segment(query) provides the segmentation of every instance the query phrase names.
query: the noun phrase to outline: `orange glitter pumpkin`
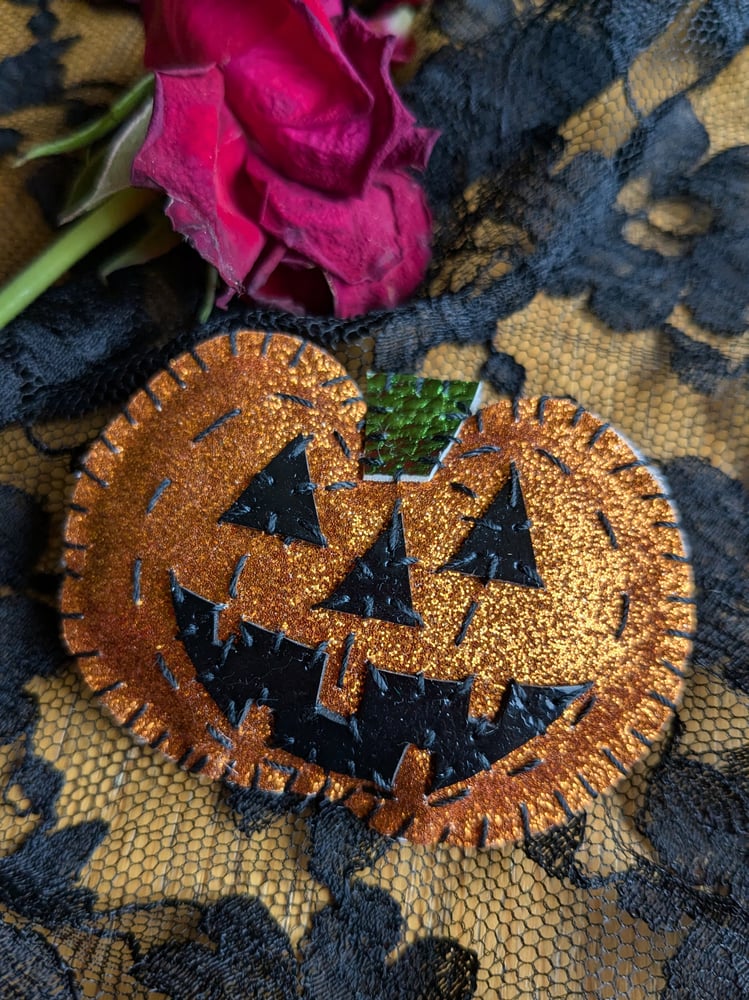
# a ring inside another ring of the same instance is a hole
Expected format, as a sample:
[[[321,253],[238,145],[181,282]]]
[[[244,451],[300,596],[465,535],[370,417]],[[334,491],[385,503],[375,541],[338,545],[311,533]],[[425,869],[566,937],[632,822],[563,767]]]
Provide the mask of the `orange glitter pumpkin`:
[[[465,420],[459,436],[430,481],[372,482],[362,478],[359,460],[366,406],[356,386],[330,355],[293,337],[244,332],[202,344],[156,377],[107,428],[82,465],[66,530],[67,576],[61,599],[65,638],[93,692],[136,734],[196,772],[259,788],[341,799],[382,832],[420,842],[495,843],[557,823],[615,781],[656,740],[680,695],[693,622],[692,579],[684,545],[664,486],[617,433],[568,399],[496,404]]]

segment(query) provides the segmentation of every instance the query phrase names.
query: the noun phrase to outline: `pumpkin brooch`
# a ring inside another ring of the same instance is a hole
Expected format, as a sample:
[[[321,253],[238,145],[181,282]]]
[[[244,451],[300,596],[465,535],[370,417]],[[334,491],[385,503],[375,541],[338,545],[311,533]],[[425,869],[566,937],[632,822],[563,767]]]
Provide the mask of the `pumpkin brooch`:
[[[694,614],[691,571],[677,519],[663,484],[617,432],[570,400],[549,398],[497,404],[475,412],[476,385],[377,375],[360,388],[329,354],[291,336],[246,331],[205,342],[152,379],[97,440],[80,468],[66,529],[66,577],[61,597],[65,639],[90,687],[123,725],[194,772],[257,788],[341,800],[382,833],[423,843],[491,844],[539,831],[570,816],[629,770],[658,737],[680,697]]]

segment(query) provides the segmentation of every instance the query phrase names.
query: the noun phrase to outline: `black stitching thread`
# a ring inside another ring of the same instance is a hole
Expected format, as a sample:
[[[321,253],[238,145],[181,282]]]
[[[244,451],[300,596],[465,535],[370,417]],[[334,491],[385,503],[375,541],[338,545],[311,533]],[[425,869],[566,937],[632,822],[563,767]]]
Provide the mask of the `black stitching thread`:
[[[101,688],[93,691],[94,697],[100,698],[113,691],[122,687],[124,682],[121,680],[117,680]],[[98,650],[96,655],[99,655]],[[80,656],[82,654],[76,654]]]
[[[507,771],[507,776],[513,777],[528,773],[536,769],[544,763],[544,759],[538,758],[533,758]]]
[[[488,816],[484,816],[482,820],[478,843],[479,848],[485,848],[488,842],[489,837],[490,823]]]
[[[441,808],[462,800],[470,796],[472,792],[472,790],[469,786],[457,792],[444,796],[438,799],[434,800],[430,803],[431,807],[436,808]]]
[[[167,364],[165,367],[167,374],[172,378],[179,388],[183,390],[187,388],[187,384],[176,371],[175,371],[171,365]]]
[[[87,465],[81,463],[79,466],[79,471],[85,475],[100,487],[105,489],[109,487],[109,483],[105,480],[98,476],[89,469]]]
[[[341,490],[348,490],[356,488],[356,483],[352,481],[338,481],[325,486],[325,491],[334,492]]]
[[[608,470],[610,475],[615,475],[628,470],[639,468],[645,465],[644,461],[640,459],[636,459],[636,460],[616,466]]]
[[[622,762],[619,760],[609,748],[603,747],[602,746],[601,751],[619,772],[626,776],[629,772]]]
[[[156,661],[158,668],[173,690],[179,690],[179,682],[168,666],[162,654],[157,651],[156,654]]]
[[[341,663],[337,680],[337,687],[342,689],[344,682],[345,674],[347,670],[351,653],[355,640],[355,633],[349,633],[346,637],[344,641],[343,651]]]
[[[555,455],[544,449],[540,448],[535,448],[536,452],[544,457],[554,465],[566,476],[570,476],[572,471],[568,465]]]
[[[636,739],[649,749],[653,748],[653,742],[646,737],[640,731],[633,727],[630,727],[630,732],[634,735]]]
[[[145,393],[151,401],[155,408],[158,413],[162,412],[163,407],[160,399],[150,386],[146,385],[144,389]]]
[[[146,514],[151,514],[159,500],[167,488],[172,484],[172,480],[168,477],[165,477],[156,488],[148,502],[146,509]]]
[[[169,739],[171,734],[169,730],[162,730],[154,740],[149,743],[150,748],[155,750],[159,748],[165,741]]]
[[[669,500],[670,498],[665,494],[661,492],[655,492],[657,493],[643,494],[641,495],[641,499],[646,501],[662,499],[663,500]]]
[[[241,414],[241,408],[234,408],[220,416],[192,438],[192,443],[196,444],[200,442],[205,438],[223,425],[227,421]]]
[[[383,801],[379,799],[375,799],[371,804],[369,808],[362,818],[364,823],[368,823],[380,812],[384,805]]]
[[[690,561],[689,557],[681,555],[674,553],[661,553],[661,556],[665,559],[675,562],[689,565]]]
[[[597,510],[597,517],[600,523],[607,535],[612,549],[617,550],[618,548],[618,541],[614,530],[608,518],[602,510]]]
[[[260,356],[265,357],[267,353],[274,335],[270,333],[266,333],[264,337],[261,345]]]
[[[63,547],[66,549],[76,551],[87,551],[88,547],[87,544],[81,543],[74,543],[64,539],[63,543]]]
[[[264,756],[262,763],[273,770],[286,776],[298,774],[298,770],[294,767],[290,765],[286,765]]]
[[[575,775],[582,786],[590,796],[594,799],[598,797],[598,793],[582,774],[579,772]]]
[[[236,564],[229,584],[228,591],[229,597],[233,600],[237,598],[238,594],[238,590],[237,590],[240,578],[249,557],[248,552],[239,558]]]
[[[110,441],[106,434],[102,433],[99,438],[108,450],[113,454],[117,454],[121,453],[122,449],[117,446]]]
[[[203,755],[192,764],[189,769],[189,773],[194,774],[200,773],[205,767],[211,759],[209,755]]]
[[[293,394],[281,392],[274,393],[275,397],[285,401],[289,401],[310,409],[314,408],[315,404],[309,399]]]
[[[151,706],[148,702],[144,702],[133,711],[123,724],[125,728],[132,728],[143,716]]]
[[[568,819],[574,818],[574,814],[569,805],[561,790],[554,790],[554,795]]]
[[[523,828],[525,839],[530,840],[532,835],[531,832],[529,814],[527,806],[523,801],[519,805],[519,811]]]
[[[685,597],[681,595],[675,594],[671,594],[666,598],[669,602],[678,603],[689,605],[693,605],[696,604],[696,599],[689,597]]]
[[[466,612],[459,631],[455,638],[454,642],[456,646],[460,646],[464,640],[471,623],[480,604],[480,602],[474,600],[470,604]]]
[[[571,421],[571,425],[573,428],[577,426],[585,412],[585,408],[582,406],[578,406],[572,416]]]
[[[288,368],[293,369],[297,367],[305,350],[307,346],[307,342],[301,342],[294,355],[288,363]]]
[[[545,410],[548,402],[551,397],[547,395],[544,395],[539,398],[537,409],[537,418],[539,425],[543,425],[545,418]]]
[[[192,349],[188,352],[203,373],[209,373],[209,367],[197,352],[196,350]]]
[[[661,659],[661,663],[671,672],[680,679],[684,679],[686,676],[685,672],[676,667],[673,663],[665,659]]]
[[[137,427],[138,423],[135,419],[130,412],[129,407],[125,406],[122,411],[128,423],[133,427]]]
[[[340,803],[344,803],[353,797],[357,793],[362,791],[362,784],[358,784],[347,789],[344,793],[337,801]]]
[[[330,387],[341,383],[350,379],[349,375],[345,374],[331,378],[326,380],[321,383],[321,387]]]
[[[233,330],[229,332],[228,337],[230,348],[230,353],[232,357],[238,357],[238,344],[237,331]]]
[[[405,835],[407,831],[415,819],[415,815],[407,815],[395,832],[391,835],[393,839],[399,839],[406,836]]]
[[[478,495],[474,490],[462,483],[458,482],[451,482],[450,487],[455,491],[472,499],[477,499]]]
[[[449,839],[452,829],[450,823],[443,828],[439,838],[438,843],[441,844],[445,843]]]
[[[480,434],[483,434],[484,430],[484,419],[483,410],[479,409],[476,413],[476,421],[477,429]]]
[[[584,719],[594,706],[597,700],[597,695],[591,695],[584,703],[576,714],[572,722],[572,727],[575,727]]]
[[[351,459],[351,451],[342,434],[337,430],[333,430],[333,435],[341,449],[344,455],[347,459]]]
[[[469,450],[463,453],[459,456],[462,459],[480,456],[487,454],[499,453],[503,450],[500,446],[492,445],[485,445]]]
[[[67,620],[84,620],[85,616],[83,612],[61,612],[60,615],[61,618]]]
[[[622,592],[620,596],[621,598],[621,615],[619,623],[614,634],[615,639],[620,640],[627,625],[630,609],[630,595],[626,592]]]
[[[177,765],[180,767],[184,767],[191,756],[194,752],[194,746],[189,746],[182,755],[177,761]]]
[[[675,712],[677,708],[676,704],[655,690],[651,690],[648,694],[653,699],[665,707],[666,707]]]
[[[591,436],[588,442],[588,449],[592,449],[603,435],[610,427],[610,423],[607,422],[600,425]]]
[[[133,564],[132,577],[132,601],[135,606],[142,604],[141,586],[142,564],[142,558],[136,557]]]

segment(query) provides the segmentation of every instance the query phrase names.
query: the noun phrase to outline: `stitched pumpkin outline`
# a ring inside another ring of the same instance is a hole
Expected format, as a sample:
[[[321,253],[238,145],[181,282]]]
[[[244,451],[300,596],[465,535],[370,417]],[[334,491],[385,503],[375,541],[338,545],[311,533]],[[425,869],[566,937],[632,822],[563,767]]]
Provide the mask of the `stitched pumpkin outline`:
[[[107,428],[81,467],[66,533],[67,576],[62,599],[65,637],[87,681],[119,721],[193,771],[264,789],[343,799],[382,832],[421,842],[493,843],[545,828],[584,806],[593,794],[611,785],[656,741],[678,700],[693,623],[691,574],[675,516],[660,482],[618,434],[569,400],[544,399],[490,407],[466,422],[456,445],[430,483],[365,483],[357,464],[365,409],[359,390],[336,361],[319,349],[290,336],[245,332],[207,342],[155,377]],[[512,685],[581,688],[542,733],[461,781],[434,781],[434,756],[425,745],[408,747],[392,782],[331,771],[276,745],[273,709],[253,703],[234,727],[199,678],[175,622],[175,585],[227,609],[221,611],[220,639],[240,634],[241,619],[314,651],[327,641],[319,704],[333,719],[355,719],[371,674],[470,683],[470,717],[489,728]],[[254,475],[299,437],[309,438],[305,452],[326,547],[219,521]],[[492,580],[448,570],[476,521],[513,475],[518,469],[543,588]],[[397,506],[401,513],[408,551],[418,561],[408,567],[412,602],[425,627],[353,616],[321,605],[392,521]]]

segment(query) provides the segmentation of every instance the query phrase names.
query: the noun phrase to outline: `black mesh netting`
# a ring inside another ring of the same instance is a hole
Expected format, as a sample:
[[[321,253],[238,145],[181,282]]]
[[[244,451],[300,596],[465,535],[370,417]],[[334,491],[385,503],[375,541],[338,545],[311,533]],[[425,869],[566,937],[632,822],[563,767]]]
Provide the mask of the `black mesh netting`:
[[[417,299],[398,310],[347,321],[294,317],[241,305],[196,324],[202,272],[183,248],[156,265],[123,271],[100,284],[89,260],[1,333],[0,354],[1,480],[0,543],[0,783],[0,996],[10,998],[142,997],[451,1000],[473,997],[704,1000],[749,998],[749,706],[746,476],[749,277],[749,5],[743,0],[548,0],[438,0],[417,17],[418,54],[402,90],[421,122],[442,130],[425,181],[436,221],[433,264]],[[615,788],[560,828],[494,849],[421,848],[388,842],[336,805],[209,784],[136,743],[93,703],[59,645],[56,609],[63,504],[76,460],[114,409],[172,357],[213,333],[242,327],[285,330],[311,337],[335,352],[355,377],[371,366],[441,377],[485,377],[490,400],[524,393],[570,395],[615,424],[664,471],[690,542],[698,591],[698,628],[685,697],[670,737]],[[48,238],[30,191],[49,215],[60,195],[64,161],[11,171],[11,157],[28,138],[46,137],[99,108],[137,73],[141,41],[136,13],[115,6],[41,0],[6,4],[0,15],[5,58],[0,61],[0,215],[0,264],[7,275]]]

